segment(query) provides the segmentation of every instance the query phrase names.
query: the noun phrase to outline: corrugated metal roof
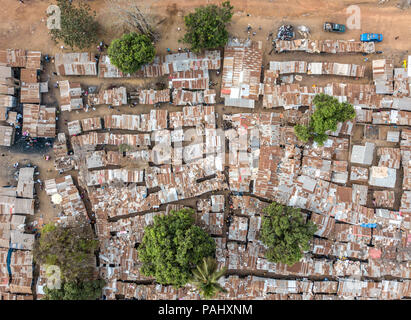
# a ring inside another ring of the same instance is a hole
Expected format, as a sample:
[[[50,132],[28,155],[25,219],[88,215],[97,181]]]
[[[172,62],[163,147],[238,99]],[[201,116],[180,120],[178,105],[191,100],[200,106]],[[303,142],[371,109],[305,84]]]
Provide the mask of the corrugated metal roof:
[[[23,104],[23,132],[26,131],[32,137],[54,138],[56,135],[56,109],[52,107],[49,107],[31,104]]]
[[[81,53],[55,53],[55,66],[57,74],[61,76],[85,75],[96,76],[97,74],[97,70],[96,61],[92,53],[83,52]]]
[[[97,94],[89,94],[88,97],[88,101],[90,105],[101,105],[105,104],[108,105],[119,106],[127,104],[127,92],[125,87],[118,87],[120,88],[115,88],[102,91]]]

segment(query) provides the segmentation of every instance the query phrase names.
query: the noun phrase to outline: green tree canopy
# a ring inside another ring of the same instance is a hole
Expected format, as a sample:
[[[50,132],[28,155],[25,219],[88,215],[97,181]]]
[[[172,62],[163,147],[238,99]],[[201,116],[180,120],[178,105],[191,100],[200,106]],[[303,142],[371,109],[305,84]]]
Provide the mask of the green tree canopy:
[[[222,3],[221,7],[214,5],[209,5],[204,7],[196,8],[194,13],[191,13],[184,17],[185,26],[187,30],[185,36],[183,37],[183,41],[190,44],[193,51],[197,52],[203,49],[211,49],[223,46],[228,42],[228,32],[226,29],[226,24],[230,22],[233,14],[233,7],[228,0]]]
[[[131,32],[122,36],[122,38],[113,40],[108,49],[108,53],[111,63],[124,73],[134,73],[144,64],[152,62],[155,56],[155,49],[149,37],[148,36]]]
[[[216,260],[211,257],[203,258],[203,262],[199,265],[192,271],[193,275],[191,282],[194,286],[196,286],[202,296],[206,299],[210,299],[214,297],[218,292],[223,292],[227,291],[217,282],[226,272],[227,268],[225,268],[218,270],[218,265]]]
[[[303,251],[309,250],[309,241],[313,236],[316,230],[316,226],[310,221],[307,223],[304,222],[304,218],[299,209],[286,206],[274,202],[264,209],[265,214],[262,220],[262,227],[260,236],[262,241],[268,248],[266,252],[266,258],[270,261],[277,263],[284,263],[288,265],[293,265],[301,259]]]
[[[216,246],[214,240],[202,229],[194,224],[194,210],[188,208],[177,211],[173,211],[168,215],[154,217],[154,224],[146,227],[144,237],[138,249],[139,258],[142,263],[141,269],[143,274],[147,276],[153,276],[159,284],[170,284],[176,287],[180,287],[186,284],[192,277],[192,270],[197,264],[201,263],[203,258],[214,255]]]
[[[85,2],[78,2],[77,6],[71,3],[67,0],[57,0],[57,5],[60,9],[61,15],[60,29],[51,29],[50,32],[52,39],[57,42],[62,41],[73,49],[75,47],[81,49],[89,47],[97,42],[97,36],[98,24],[95,19],[96,13],[91,11],[90,7]],[[52,17],[52,14],[48,15]]]
[[[105,285],[105,281],[100,279],[101,280],[95,280],[80,282],[77,281],[73,282],[66,282],[63,284],[61,289],[48,289],[46,286],[44,290],[45,296],[42,300],[95,300],[100,298],[102,294],[102,289]]]
[[[59,267],[61,271],[62,280],[69,282],[80,280],[88,280],[93,278],[93,273],[95,269],[95,252],[98,247],[98,242],[89,224],[85,223],[79,223],[78,225],[65,227],[59,225],[55,226],[50,224],[44,226],[41,231],[41,235],[38,241],[34,244],[33,254],[35,262],[39,264],[50,265],[55,265]]]
[[[324,94],[319,94],[314,97],[313,102],[315,109],[308,126],[301,125],[297,125],[294,127],[294,131],[298,139],[304,142],[308,142],[308,140],[312,139],[321,145],[326,141],[328,137],[326,133],[327,130],[336,131],[338,123],[347,121],[355,118],[355,111],[353,106],[345,101],[341,103],[334,97]]]

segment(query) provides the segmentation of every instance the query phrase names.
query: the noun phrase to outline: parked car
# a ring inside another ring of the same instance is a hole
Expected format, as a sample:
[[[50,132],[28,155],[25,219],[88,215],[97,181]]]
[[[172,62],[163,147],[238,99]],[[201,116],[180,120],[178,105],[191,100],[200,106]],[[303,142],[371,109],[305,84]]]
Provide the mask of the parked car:
[[[324,31],[333,32],[344,33],[346,29],[345,25],[342,24],[338,24],[330,22],[325,22],[324,25]]]
[[[383,36],[382,34],[370,33],[364,33],[362,34],[361,35],[360,40],[364,42],[381,42],[383,40]]]

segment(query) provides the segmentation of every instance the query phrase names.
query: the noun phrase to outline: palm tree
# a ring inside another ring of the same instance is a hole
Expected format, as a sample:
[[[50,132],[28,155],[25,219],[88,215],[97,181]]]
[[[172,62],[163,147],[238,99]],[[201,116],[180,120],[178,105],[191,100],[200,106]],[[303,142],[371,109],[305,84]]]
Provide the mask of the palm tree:
[[[203,264],[199,265],[192,271],[193,275],[191,282],[194,286],[196,286],[202,296],[206,299],[210,299],[214,297],[218,292],[227,292],[218,282],[218,281],[225,273],[227,269],[224,267],[223,269],[217,270],[218,265],[216,260],[212,257],[208,257],[203,259]]]

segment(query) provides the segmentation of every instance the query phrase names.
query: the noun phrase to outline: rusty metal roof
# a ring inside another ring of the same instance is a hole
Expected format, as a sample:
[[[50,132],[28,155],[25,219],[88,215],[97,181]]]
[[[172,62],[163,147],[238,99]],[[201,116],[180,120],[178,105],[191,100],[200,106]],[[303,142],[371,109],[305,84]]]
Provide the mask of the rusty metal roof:
[[[31,104],[23,104],[23,132],[25,131],[29,133],[31,137],[54,138],[56,135],[56,109],[52,107],[49,107]]]
[[[93,54],[85,52],[80,53],[55,53],[55,66],[57,74],[61,76],[74,76],[78,75],[87,76],[97,76],[97,70],[96,61]]]

